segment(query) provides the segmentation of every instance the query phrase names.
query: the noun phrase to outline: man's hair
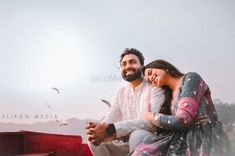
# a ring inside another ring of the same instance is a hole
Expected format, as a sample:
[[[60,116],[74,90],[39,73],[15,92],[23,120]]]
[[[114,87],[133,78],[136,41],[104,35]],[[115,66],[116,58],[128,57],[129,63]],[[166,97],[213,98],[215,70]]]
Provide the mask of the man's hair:
[[[136,49],[132,48],[126,48],[122,53],[120,57],[120,64],[122,60],[125,55],[132,54],[137,56],[141,65],[144,65],[144,57],[142,53]]]

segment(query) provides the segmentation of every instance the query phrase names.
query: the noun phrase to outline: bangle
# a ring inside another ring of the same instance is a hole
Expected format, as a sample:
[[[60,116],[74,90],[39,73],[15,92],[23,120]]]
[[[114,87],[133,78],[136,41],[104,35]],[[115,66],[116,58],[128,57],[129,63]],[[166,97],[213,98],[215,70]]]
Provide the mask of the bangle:
[[[154,113],[154,116],[151,122],[155,125],[155,126],[160,127],[160,123],[159,119],[160,117],[160,113]]]
[[[151,122],[153,122],[155,117],[156,113],[153,113],[153,118],[152,116]]]
[[[153,115],[152,122],[158,120],[160,116],[160,113],[153,113]]]

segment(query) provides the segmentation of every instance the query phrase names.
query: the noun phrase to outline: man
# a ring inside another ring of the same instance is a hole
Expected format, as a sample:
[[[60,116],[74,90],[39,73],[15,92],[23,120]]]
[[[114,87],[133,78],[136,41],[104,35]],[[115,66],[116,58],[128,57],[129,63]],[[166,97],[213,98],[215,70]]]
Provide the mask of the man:
[[[159,112],[162,105],[165,99],[164,92],[162,89],[153,86],[144,79],[142,73],[142,69],[144,65],[144,58],[141,52],[132,48],[130,49],[126,48],[120,57],[120,64],[122,77],[129,83],[122,87],[118,92],[114,103],[102,123],[89,123],[86,128],[87,128],[87,135],[89,143],[88,143],[91,150],[94,156],[110,156],[113,154],[116,156],[120,156],[125,155],[132,151],[147,135],[153,135],[154,127],[152,123],[143,118],[143,114],[145,106],[147,102],[153,103],[152,108],[151,107],[152,112]],[[129,142],[125,144],[116,144],[110,141],[115,140],[122,140],[127,141],[129,137]]]

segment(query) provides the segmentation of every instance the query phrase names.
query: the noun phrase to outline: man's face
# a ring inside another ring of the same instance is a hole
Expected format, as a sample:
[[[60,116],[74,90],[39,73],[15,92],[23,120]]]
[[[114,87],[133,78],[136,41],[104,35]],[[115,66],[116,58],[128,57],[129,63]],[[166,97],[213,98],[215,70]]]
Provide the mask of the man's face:
[[[128,54],[124,56],[120,64],[121,68],[121,72],[123,79],[124,79],[129,82],[136,80],[142,77],[142,70],[141,72],[142,67],[137,56],[133,54]]]

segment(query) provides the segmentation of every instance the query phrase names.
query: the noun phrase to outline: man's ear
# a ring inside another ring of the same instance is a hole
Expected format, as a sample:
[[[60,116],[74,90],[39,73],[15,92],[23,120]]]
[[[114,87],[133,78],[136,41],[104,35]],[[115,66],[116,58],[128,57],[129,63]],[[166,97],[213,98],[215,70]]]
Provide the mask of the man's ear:
[[[141,70],[144,77],[145,66],[143,65],[141,65]]]

